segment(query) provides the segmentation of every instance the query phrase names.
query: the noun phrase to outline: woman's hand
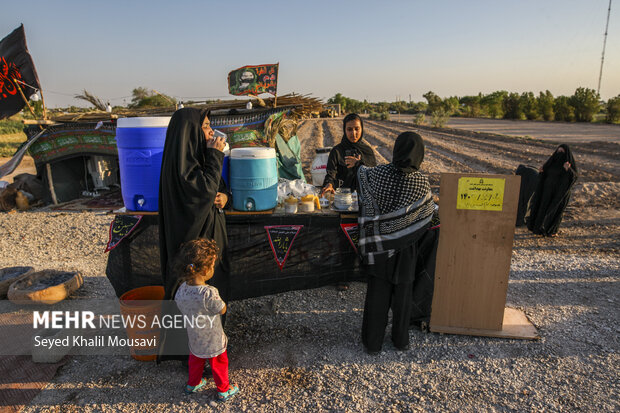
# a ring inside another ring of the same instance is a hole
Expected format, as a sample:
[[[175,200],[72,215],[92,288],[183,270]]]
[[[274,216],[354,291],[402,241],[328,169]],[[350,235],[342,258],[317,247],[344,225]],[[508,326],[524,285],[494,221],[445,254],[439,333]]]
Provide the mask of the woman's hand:
[[[327,193],[335,193],[335,191],[332,184],[330,183],[323,188],[321,192],[321,197],[322,197]]]
[[[570,169],[571,165],[568,161],[564,163],[563,166],[566,171],[568,171]]]
[[[222,152],[223,152],[226,143],[224,139],[221,137],[212,137],[210,140],[207,136],[207,147],[210,148],[214,148]]]
[[[361,159],[361,155],[358,155],[354,156],[345,156],[345,163],[348,169],[349,168],[353,168]]]
[[[222,209],[224,208],[228,201],[228,197],[225,193],[217,192],[215,199],[214,204],[217,208]]]

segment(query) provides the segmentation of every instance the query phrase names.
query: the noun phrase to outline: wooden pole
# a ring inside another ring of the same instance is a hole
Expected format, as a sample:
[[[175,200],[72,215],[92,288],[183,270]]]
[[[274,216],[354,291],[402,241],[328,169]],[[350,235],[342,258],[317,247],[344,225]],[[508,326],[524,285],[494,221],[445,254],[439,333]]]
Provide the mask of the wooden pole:
[[[21,96],[28,107],[32,115],[36,118],[36,115],[34,111],[30,105],[21,88],[19,85],[19,83],[14,79],[12,79],[12,80],[17,87],[19,91]]]
[[[58,202],[53,185],[52,173],[50,164],[48,161],[46,164],[46,170],[48,181],[48,186],[52,200],[53,204],[57,205],[59,203]]]
[[[42,104],[43,118],[45,120],[47,120],[47,115],[45,103],[43,95],[42,90],[39,90],[41,97]]]

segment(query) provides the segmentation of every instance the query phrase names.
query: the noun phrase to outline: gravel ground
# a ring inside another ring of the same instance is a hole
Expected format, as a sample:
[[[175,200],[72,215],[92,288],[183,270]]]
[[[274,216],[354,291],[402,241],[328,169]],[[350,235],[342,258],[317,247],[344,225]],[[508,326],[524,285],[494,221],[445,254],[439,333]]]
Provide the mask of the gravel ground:
[[[230,379],[240,385],[241,393],[226,404],[214,403],[214,387],[191,396],[181,394],[187,372],[179,362],[153,363],[135,361],[130,357],[73,357],[23,412],[134,411],[138,412],[211,410],[218,411],[606,411],[620,411],[619,342],[620,215],[617,204],[618,184],[612,167],[613,180],[583,182],[575,193],[559,238],[538,238],[520,227],[516,229],[507,304],[523,310],[539,330],[539,341],[528,341],[434,334],[411,330],[412,349],[406,352],[395,351],[387,335],[382,353],[376,357],[365,354],[359,339],[365,291],[363,283],[353,283],[348,291],[338,292],[332,287],[293,292],[230,303],[226,328],[230,341]],[[114,293],[104,274],[107,256],[104,252],[111,215],[90,212],[72,213],[43,210],[0,214],[0,267],[23,265],[64,270],[77,269],[84,274],[85,284],[75,297],[114,297]],[[321,127],[321,138],[339,141],[339,125],[321,120],[299,128],[314,139]],[[444,158],[433,158],[446,170],[457,170],[462,163],[448,164],[459,152],[475,158],[480,150],[473,144],[464,151],[442,148]],[[382,125],[368,124],[377,140]],[[389,157],[378,140],[375,146]],[[596,170],[595,165],[584,165],[586,169]],[[483,167],[482,157],[474,169]],[[499,158],[500,167],[507,163]]]

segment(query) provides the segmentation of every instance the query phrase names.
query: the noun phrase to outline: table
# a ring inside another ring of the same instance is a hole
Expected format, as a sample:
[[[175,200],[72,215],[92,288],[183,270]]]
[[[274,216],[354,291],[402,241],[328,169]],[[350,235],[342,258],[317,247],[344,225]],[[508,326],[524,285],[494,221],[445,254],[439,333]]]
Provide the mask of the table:
[[[332,211],[297,214],[237,212],[226,212],[226,221],[231,259],[231,301],[289,291],[315,288],[340,282],[364,280],[357,253],[339,224],[357,223],[357,215],[353,213],[340,213]],[[109,253],[106,274],[118,296],[131,289],[147,285],[162,285],[159,255],[158,217],[156,213],[145,213],[137,228]],[[271,248],[265,227],[276,225],[303,225],[292,245],[282,270],[278,266]]]

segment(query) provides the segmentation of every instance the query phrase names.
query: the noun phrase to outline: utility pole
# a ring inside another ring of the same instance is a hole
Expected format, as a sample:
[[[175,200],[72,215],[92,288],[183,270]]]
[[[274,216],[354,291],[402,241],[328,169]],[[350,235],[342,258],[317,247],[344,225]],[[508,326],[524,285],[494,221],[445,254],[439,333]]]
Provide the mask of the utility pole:
[[[609,0],[609,4],[607,18],[605,31],[604,36],[604,41],[602,54],[600,70],[598,84],[597,93],[600,97],[600,91],[602,76],[603,66],[605,53],[607,34],[608,36],[608,30],[610,14],[612,0]]]

